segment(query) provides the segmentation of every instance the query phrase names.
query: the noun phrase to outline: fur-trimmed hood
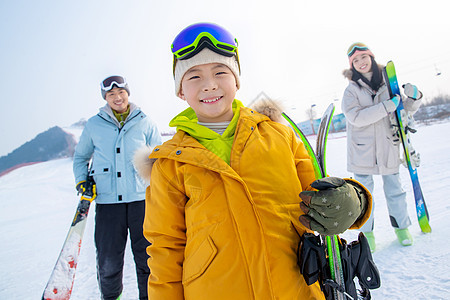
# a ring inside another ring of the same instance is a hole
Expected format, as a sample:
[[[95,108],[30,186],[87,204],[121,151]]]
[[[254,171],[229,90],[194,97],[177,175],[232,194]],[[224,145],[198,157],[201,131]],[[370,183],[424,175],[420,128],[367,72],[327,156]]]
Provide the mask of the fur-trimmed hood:
[[[346,78],[351,81],[352,76],[353,74],[353,70],[351,69],[346,69],[342,71],[342,75]]]
[[[265,115],[271,119],[272,121],[287,125],[287,123],[281,114],[284,110],[282,104],[278,101],[270,99],[262,99],[253,103],[250,107],[252,109],[256,111],[261,114]]]
[[[135,152],[133,162],[135,168],[141,178],[145,180],[149,185],[151,177],[150,175],[152,167],[156,159],[154,158],[148,158],[154,149],[148,146],[147,146],[139,149]],[[283,108],[280,102],[270,99],[262,99],[252,104],[250,108],[257,112],[267,116],[273,121],[287,125],[287,123],[281,115]]]
[[[156,159],[150,159],[149,157],[152,152],[153,148],[149,146],[145,146],[137,150],[134,155],[133,159],[133,163],[136,170],[140,177],[145,180],[145,181],[148,185],[150,182],[151,169]]]

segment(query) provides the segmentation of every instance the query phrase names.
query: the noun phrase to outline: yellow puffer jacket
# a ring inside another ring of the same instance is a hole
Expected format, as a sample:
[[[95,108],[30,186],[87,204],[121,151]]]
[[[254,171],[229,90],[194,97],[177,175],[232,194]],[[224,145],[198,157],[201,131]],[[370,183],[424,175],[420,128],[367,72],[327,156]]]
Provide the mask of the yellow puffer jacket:
[[[229,165],[183,131],[179,131],[172,139],[153,150],[150,159],[157,159],[152,168],[151,183],[146,196],[146,217],[144,223],[144,235],[152,244],[148,249],[151,274],[149,278],[149,299],[156,300],[197,299],[236,299],[325,299],[318,284],[307,286],[297,266],[297,249],[300,237],[306,230],[297,220],[301,214],[299,193],[306,188],[315,180],[312,164],[304,146],[291,129],[284,125],[272,121],[267,117],[243,106],[240,111]]]

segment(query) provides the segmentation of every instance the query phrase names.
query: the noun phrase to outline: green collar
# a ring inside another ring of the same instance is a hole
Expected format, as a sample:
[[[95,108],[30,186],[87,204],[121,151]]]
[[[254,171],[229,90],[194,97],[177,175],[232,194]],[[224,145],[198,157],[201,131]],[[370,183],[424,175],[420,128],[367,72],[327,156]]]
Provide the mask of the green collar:
[[[228,163],[230,162],[231,149],[234,139],[234,135],[239,118],[240,112],[239,114],[240,108],[244,106],[240,101],[235,99],[232,104],[234,115],[229,125],[222,135],[221,135],[206,127],[198,124],[198,119],[193,109],[189,107],[185,110],[173,118],[169,124],[169,126],[177,128],[177,131],[181,130],[184,131],[194,138],[207,149],[214,153]]]
[[[211,139],[218,138],[219,134],[209,129],[204,126],[198,124],[198,119],[193,109],[190,107],[180,113],[176,116],[170,121],[169,126],[177,128],[177,131],[182,130],[186,132],[195,138],[199,137],[202,138]],[[239,118],[239,109],[244,106],[241,101],[235,99],[232,104],[234,115],[229,125],[225,131],[221,136],[224,138],[234,136],[234,130],[236,126],[237,122]]]
[[[130,113],[130,105],[128,105],[126,112],[122,113],[119,113],[114,110],[112,110],[113,113],[120,125],[121,128],[125,122],[125,121]]]

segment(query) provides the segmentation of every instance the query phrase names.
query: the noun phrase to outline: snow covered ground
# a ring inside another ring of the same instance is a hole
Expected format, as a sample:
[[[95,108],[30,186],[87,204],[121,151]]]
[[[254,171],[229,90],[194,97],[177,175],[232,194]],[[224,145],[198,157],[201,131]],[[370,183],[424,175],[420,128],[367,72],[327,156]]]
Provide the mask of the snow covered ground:
[[[406,168],[401,168],[404,189],[408,192],[409,212],[413,223],[410,230],[415,240],[413,247],[403,247],[398,244],[394,232],[391,228],[384,199],[380,178],[376,177],[374,196],[376,200],[375,234],[377,241],[377,250],[373,255],[381,274],[382,285],[379,289],[372,291],[373,299],[450,299],[450,248],[447,244],[450,237],[450,198],[449,194],[450,174],[450,122],[419,127],[418,133],[413,135],[414,147],[421,153],[422,165],[418,170],[423,192],[431,218],[432,234],[422,234],[417,222],[411,185]],[[75,193],[71,159],[61,159],[28,166],[15,170],[0,178],[0,239],[0,299],[40,299],[45,286],[59,253],[77,206],[78,198]],[[93,242],[94,208],[91,208],[80,256],[72,298],[81,300],[100,299],[96,281],[95,248]],[[345,177],[352,176],[346,170],[346,137],[341,134],[330,134],[327,151],[329,175]],[[125,260],[123,300],[138,299],[135,271],[130,248],[127,248]],[[357,232],[349,231],[342,236],[349,241],[355,240]]]

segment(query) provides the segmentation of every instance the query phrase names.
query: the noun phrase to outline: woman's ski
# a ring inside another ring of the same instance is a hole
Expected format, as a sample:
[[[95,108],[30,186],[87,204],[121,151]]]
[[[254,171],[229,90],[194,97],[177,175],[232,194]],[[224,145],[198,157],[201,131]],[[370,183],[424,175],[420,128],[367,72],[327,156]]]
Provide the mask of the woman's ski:
[[[406,115],[402,100],[395,69],[393,62],[389,61],[384,69],[383,74],[391,97],[397,95],[400,97],[400,101],[395,113],[397,122],[404,151],[404,156],[409,172],[413,187],[414,197],[415,197],[416,211],[420,228],[425,233],[431,233],[431,228],[429,222],[430,219],[419,181],[417,170],[414,164],[411,163],[410,150],[411,152],[411,145],[409,137],[409,133],[405,130],[404,121],[401,116]]]

